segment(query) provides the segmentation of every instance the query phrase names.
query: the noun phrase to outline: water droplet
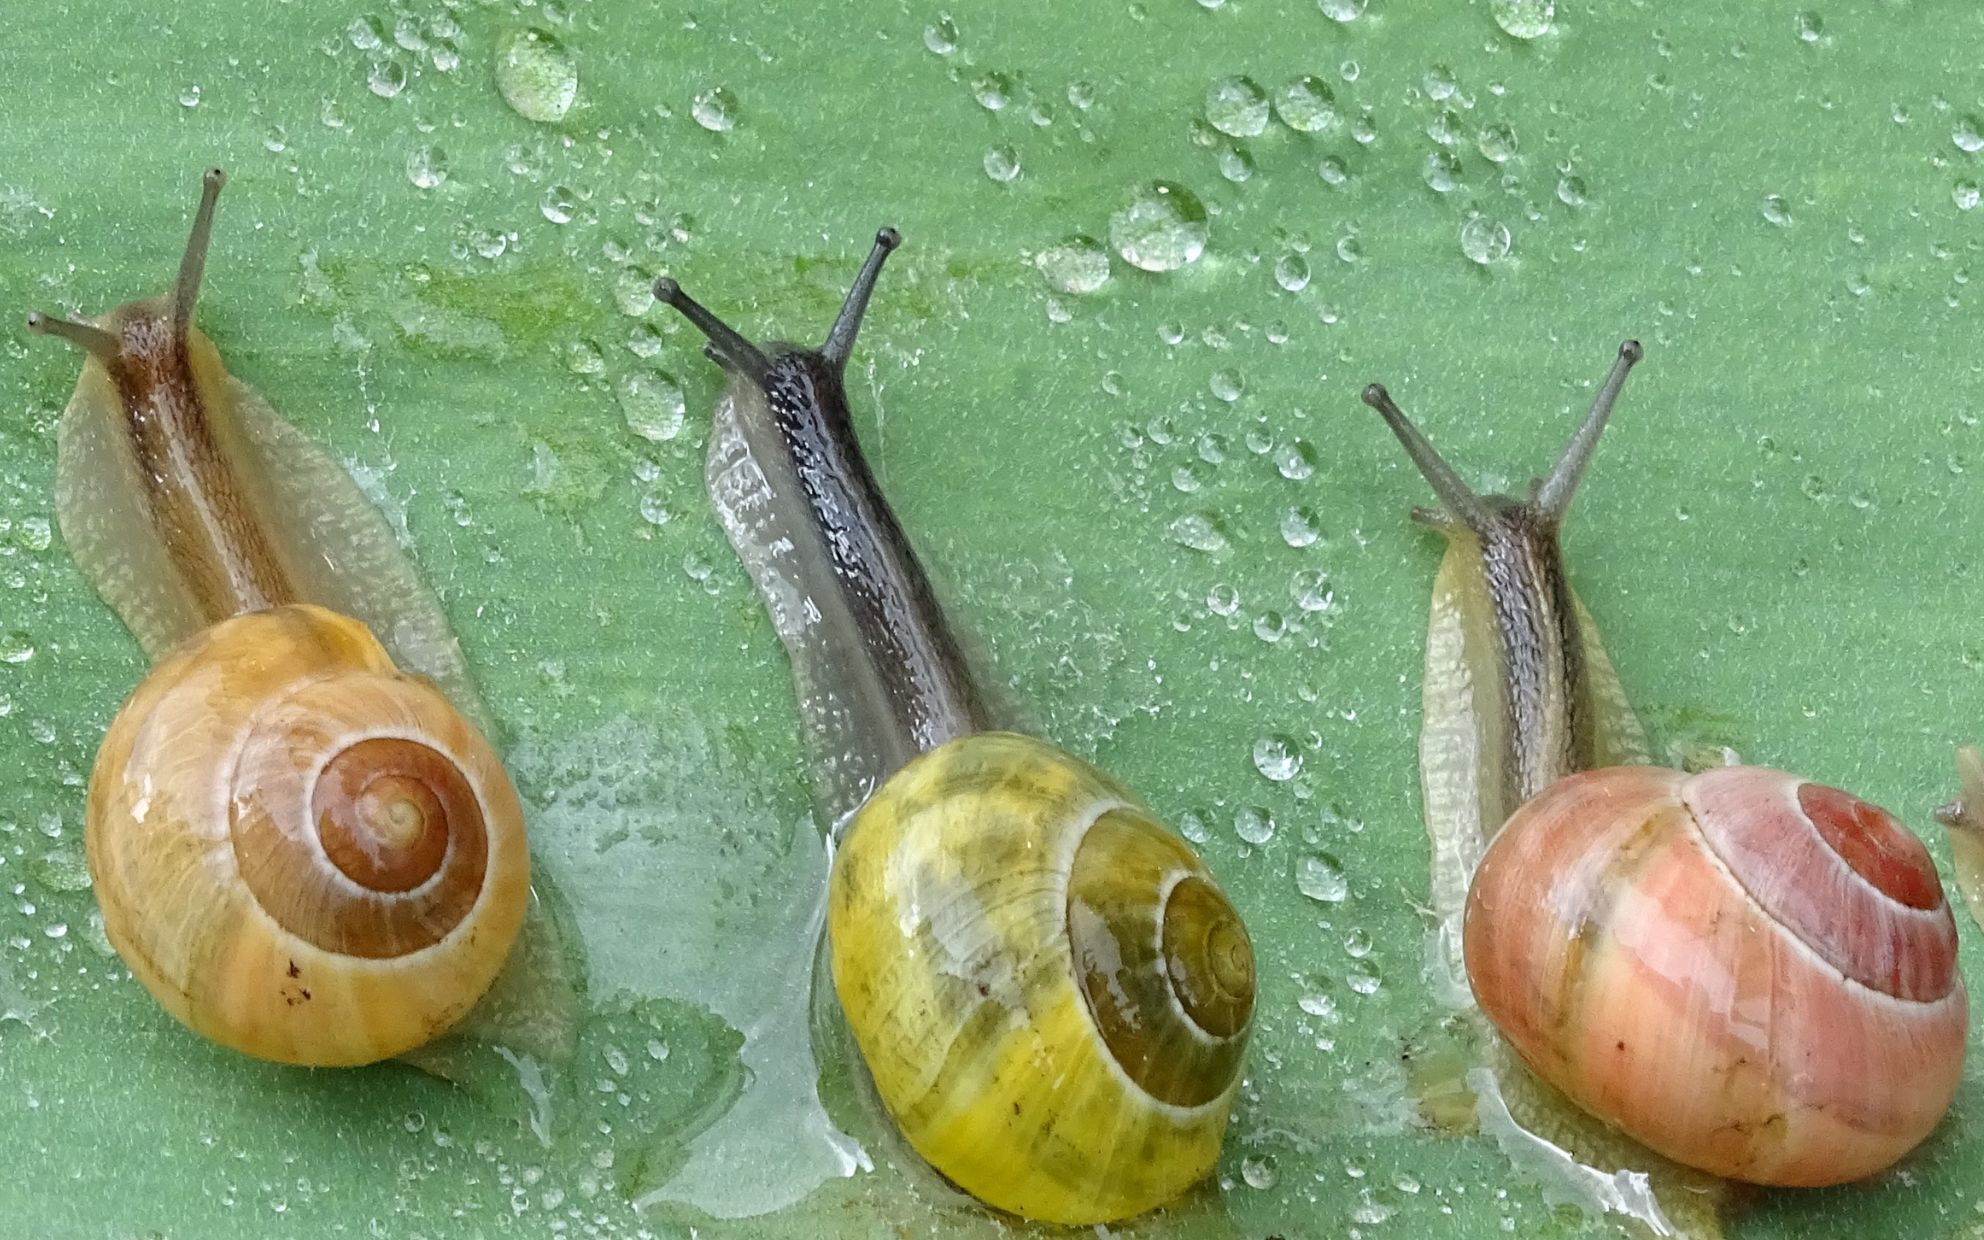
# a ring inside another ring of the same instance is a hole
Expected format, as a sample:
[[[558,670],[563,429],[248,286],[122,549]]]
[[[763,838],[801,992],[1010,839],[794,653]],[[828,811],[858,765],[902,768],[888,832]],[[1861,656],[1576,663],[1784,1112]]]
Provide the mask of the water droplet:
[[[1254,137],[1265,131],[1270,117],[1270,104],[1266,93],[1258,83],[1242,74],[1218,79],[1209,86],[1206,95],[1204,113],[1206,121],[1220,132],[1235,137]]]
[[[1110,217],[1110,241],[1124,259],[1142,270],[1157,272],[1176,270],[1198,259],[1205,249],[1208,233],[1207,213],[1199,199],[1183,186],[1156,180],[1137,189],[1128,205]]]
[[[1322,531],[1321,518],[1314,508],[1306,506],[1294,506],[1284,512],[1280,522],[1280,531],[1285,542],[1290,548],[1299,549],[1313,545],[1320,539]]]
[[[956,25],[949,13],[939,13],[935,20],[925,27],[923,38],[926,48],[935,55],[950,56],[958,50],[960,35]]]
[[[1306,612],[1317,612],[1330,609],[1334,604],[1333,592],[1330,588],[1330,576],[1325,569],[1306,569],[1297,573],[1293,581],[1292,592],[1299,608]]]
[[[1268,610],[1261,613],[1255,620],[1252,627],[1257,639],[1272,644],[1280,641],[1287,633],[1287,621],[1278,611]]]
[[[1339,157],[1329,156],[1319,161],[1318,174],[1325,184],[1333,188],[1340,188],[1347,184],[1350,178],[1347,167]]]
[[[1781,195],[1771,194],[1762,199],[1761,210],[1764,219],[1774,226],[1785,227],[1793,223],[1793,216],[1789,205]]]
[[[1311,899],[1321,903],[1340,903],[1348,897],[1349,885],[1346,873],[1340,861],[1326,851],[1301,856],[1296,863],[1296,883],[1301,893]]]
[[[423,145],[411,151],[406,162],[406,171],[409,179],[415,187],[424,190],[434,189],[444,183],[448,176],[446,156],[439,148],[429,145]]]
[[[1469,217],[1460,228],[1459,238],[1462,251],[1469,260],[1481,265],[1489,265],[1504,259],[1510,251],[1512,241],[1509,229],[1499,221],[1487,216],[1477,214]]]
[[[1242,1159],[1241,1168],[1242,1179],[1250,1186],[1258,1190],[1271,1189],[1279,1179],[1275,1159],[1270,1155],[1250,1155]]]
[[[633,433],[651,442],[664,442],[675,439],[684,427],[686,404],[683,392],[673,377],[663,372],[636,372],[623,378],[618,387],[617,395],[628,429]]]
[[[1966,153],[1974,154],[1984,149],[1984,129],[1975,117],[1967,115],[1959,119],[1952,132],[1952,143]]]
[[[642,519],[652,526],[659,527],[666,525],[674,518],[661,493],[654,491],[644,491],[638,500],[637,509]]]
[[[1020,159],[1016,151],[1010,145],[998,145],[986,150],[982,163],[986,175],[995,182],[1004,183],[1011,182],[1019,176],[1021,171]]]
[[[1311,274],[1306,258],[1300,254],[1291,252],[1282,256],[1277,262],[1274,269],[1274,278],[1278,286],[1290,293],[1300,292],[1310,283]]]
[[[1980,189],[1977,182],[1968,179],[1958,181],[1953,188],[1952,196],[1955,204],[1959,209],[1966,211],[1975,209],[1980,204]]]
[[[353,48],[366,51],[379,49],[385,40],[385,31],[383,23],[377,16],[363,15],[352,20],[346,28],[346,38]]]
[[[1277,734],[1260,738],[1255,741],[1252,753],[1255,767],[1263,777],[1273,782],[1286,782],[1301,772],[1304,760],[1303,754],[1290,738]]]
[[[1011,103],[1015,90],[1013,80],[1004,73],[993,71],[979,76],[972,84],[973,95],[982,108],[995,112],[1002,111]]]
[[[1268,810],[1257,805],[1240,808],[1235,814],[1234,825],[1236,833],[1244,842],[1254,845],[1264,845],[1272,840],[1276,832],[1276,823]]]
[[[1490,0],[1490,11],[1495,22],[1504,32],[1517,39],[1530,40],[1546,34],[1550,29],[1554,13],[1554,0]]]
[[[1305,440],[1298,438],[1277,446],[1275,450],[1275,459],[1278,472],[1285,478],[1292,481],[1302,481],[1313,475],[1318,463],[1318,456],[1315,447]]]
[[[571,189],[561,184],[554,184],[546,189],[540,199],[540,213],[550,222],[561,225],[570,223],[576,211],[575,195]]]
[[[1443,102],[1453,97],[1458,92],[1458,84],[1451,69],[1443,65],[1435,65],[1428,68],[1422,76],[1422,86],[1429,99],[1438,102]]]
[[[1565,175],[1559,179],[1555,193],[1560,202],[1574,208],[1580,208],[1586,205],[1588,198],[1587,188],[1582,178],[1574,175]]]
[[[367,80],[368,89],[379,98],[391,99],[400,94],[407,84],[408,74],[404,64],[390,60],[375,60],[369,68]]]
[[[1276,117],[1291,130],[1304,133],[1319,133],[1333,128],[1341,122],[1332,88],[1320,78],[1305,74],[1286,83],[1276,93],[1273,104]]]
[[[1356,20],[1367,8],[1369,0],[1318,0],[1318,7],[1325,16],[1338,23],[1346,23]]]
[[[1214,516],[1203,512],[1195,512],[1179,516],[1169,524],[1169,533],[1174,542],[1190,549],[1210,554],[1224,553],[1229,547],[1229,539]],[[0,652],[0,658],[5,658],[4,652]]]
[[[265,150],[274,153],[281,153],[287,148],[287,133],[284,127],[278,124],[270,126],[264,136],[263,143]]]
[[[1517,155],[1517,139],[1514,130],[1509,125],[1497,123],[1484,127],[1477,136],[1477,148],[1484,157],[1495,163],[1505,163]]]
[[[181,91],[177,99],[182,106],[189,109],[197,107],[201,101],[202,95],[202,88],[196,84],[191,84]]]
[[[43,854],[31,867],[31,873],[45,888],[58,893],[69,893],[89,889],[91,881],[87,860],[80,848],[58,848]]]
[[[1245,392],[1245,378],[1237,370],[1224,368],[1215,371],[1209,378],[1208,386],[1211,393],[1221,401],[1229,403],[1237,401]]]
[[[1071,82],[1067,88],[1066,96],[1070,105],[1079,111],[1086,111],[1093,107],[1097,97],[1097,91],[1093,82],[1084,79]]]
[[[1818,43],[1823,35],[1823,20],[1816,12],[1802,11],[1796,15],[1794,30],[1800,42],[1810,45]]]
[[[1243,183],[1251,178],[1255,170],[1255,162],[1250,152],[1243,146],[1233,144],[1222,147],[1217,157],[1217,164],[1222,177],[1235,184]]]
[[[1107,249],[1097,240],[1089,236],[1077,234],[1037,254],[1034,262],[1052,288],[1060,292],[1079,295],[1095,292],[1110,280],[1110,262]]]
[[[1346,985],[1357,994],[1368,996],[1374,994],[1381,988],[1381,977],[1375,964],[1368,960],[1357,960],[1346,973]]]
[[[0,662],[18,665],[31,661],[37,651],[32,638],[26,631],[16,629],[5,632],[0,638]]]
[[[1462,172],[1459,160],[1449,151],[1442,149],[1432,151],[1426,156],[1422,169],[1422,176],[1428,187],[1439,193],[1449,193],[1460,185]]]
[[[702,92],[693,98],[691,111],[692,117],[699,126],[711,132],[726,132],[734,128],[737,105],[735,98],[726,87],[718,86]]]
[[[577,64],[571,55],[552,34],[534,27],[508,32],[498,42],[494,75],[501,98],[520,116],[533,122],[552,123],[564,119],[575,99],[578,85]]]

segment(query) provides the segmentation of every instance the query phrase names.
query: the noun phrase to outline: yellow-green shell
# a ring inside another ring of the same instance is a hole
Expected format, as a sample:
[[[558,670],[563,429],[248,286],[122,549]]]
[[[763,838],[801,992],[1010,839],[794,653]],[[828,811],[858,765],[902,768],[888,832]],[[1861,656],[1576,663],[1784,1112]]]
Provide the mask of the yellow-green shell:
[[[1052,746],[1010,733],[967,736],[920,756],[895,775],[858,813],[834,862],[827,913],[835,988],[881,1101],[914,1149],[945,1177],[988,1205],[1030,1218],[1079,1225],[1133,1216],[1177,1197],[1213,1170],[1238,1084],[1253,1001],[1252,953],[1241,923],[1199,858],[1108,777]]]

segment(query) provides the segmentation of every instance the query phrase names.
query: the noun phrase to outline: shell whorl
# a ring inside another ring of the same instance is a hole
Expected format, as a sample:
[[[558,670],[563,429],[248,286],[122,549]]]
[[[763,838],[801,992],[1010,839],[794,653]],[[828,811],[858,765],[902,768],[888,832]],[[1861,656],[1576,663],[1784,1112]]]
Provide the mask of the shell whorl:
[[[1014,1214],[1061,1223],[1101,1222],[1137,1214],[1176,1197],[1212,1169],[1238,1085],[1252,1010],[1252,956],[1244,928],[1198,858],[1107,777],[1050,745],[1012,734],[978,732],[923,754],[897,773],[855,817],[834,863],[827,926],[836,992],[885,1108],[922,1158],[973,1196]]]
[[[160,662],[127,701],[105,738],[91,782],[87,839],[93,880],[112,944],[169,1011],[200,1033],[247,1053],[287,1062],[348,1065],[389,1057],[436,1036],[466,1012],[498,973],[520,926],[528,892],[528,856],[517,795],[486,740],[425,679],[402,675],[363,625],[318,607],[292,606],[236,617],[203,631]]]
[[[1946,1112],[1960,1079],[1968,1021],[1968,997],[1957,969],[1954,922],[1926,853],[1888,814],[1848,794],[1777,771],[1731,766],[1696,775],[1653,767],[1612,767],[1555,782],[1511,817],[1482,859],[1469,895],[1464,938],[1467,972],[1482,1009],[1529,1066],[1583,1107],[1672,1159],[1714,1174],[1766,1184],[1825,1185],[1861,1178],[1890,1165],[1924,1138]]]

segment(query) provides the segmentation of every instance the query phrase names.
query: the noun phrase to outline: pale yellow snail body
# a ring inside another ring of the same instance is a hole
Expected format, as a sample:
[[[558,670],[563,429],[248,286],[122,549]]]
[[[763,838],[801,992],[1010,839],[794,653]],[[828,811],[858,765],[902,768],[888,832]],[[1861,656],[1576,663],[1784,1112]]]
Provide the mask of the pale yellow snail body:
[[[448,624],[379,516],[340,467],[223,368],[217,350],[191,322],[222,174],[211,170],[176,286],[169,296],[124,304],[93,323],[31,315],[31,328],[70,340],[89,354],[58,435],[57,518],[73,556],[156,662],[112,722],[92,771],[85,841],[109,941],[166,1010],[203,1036],[251,1055],[297,1064],[354,1065],[405,1053],[454,1025],[486,991],[505,963],[529,900],[529,866],[520,805],[499,760],[456,703],[473,712],[476,699]],[[426,675],[401,672],[379,638]]]
[[[841,377],[877,275],[897,236],[884,229],[821,349],[754,345],[665,280],[656,291],[709,337],[709,352],[731,375],[715,411],[707,479],[717,515],[764,599],[790,660],[814,761],[814,789],[837,840],[825,914],[833,989],[881,1105],[916,1154],[955,1186],[1001,1211],[1050,1222],[1094,1225],[1172,1203],[1213,1171],[1240,1083],[1254,1003],[1254,960],[1245,927],[1201,859],[1122,786],[1080,759],[1043,741],[997,729],[922,566],[869,468],[855,435]]]
[[[1421,758],[1444,963],[1461,956],[1470,996],[1527,1066],[1589,1114],[1682,1166],[1770,1185],[1820,1185],[1863,1177],[1890,1165],[1930,1133],[1951,1102],[1962,1065],[1967,1008],[1950,911],[1926,851],[1886,813],[1846,793],[1775,771],[1733,766],[1696,775],[1644,765],[1645,741],[1586,611],[1568,584],[1556,538],[1566,509],[1640,346],[1628,341],[1563,459],[1525,500],[1475,495],[1379,387],[1366,391],[1440,496],[1444,511],[1422,515],[1449,536],[1429,629]],[[1594,1194],[1597,1202],[1666,1228],[1660,1207],[1701,1216],[1688,1230],[1717,1231],[1713,1187],[1655,1175],[1656,1205]],[[1562,1126],[1543,1097],[1530,1108],[1558,1143],[1600,1149],[1606,1135]],[[1612,1166],[1645,1161],[1616,1146],[1594,1156]]]

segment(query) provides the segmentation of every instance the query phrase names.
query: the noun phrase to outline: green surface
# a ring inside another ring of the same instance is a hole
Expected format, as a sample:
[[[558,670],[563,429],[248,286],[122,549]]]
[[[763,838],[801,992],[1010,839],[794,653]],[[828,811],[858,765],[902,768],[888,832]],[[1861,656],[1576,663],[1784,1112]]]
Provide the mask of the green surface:
[[[1527,43],[1500,30],[1488,6],[1377,4],[1346,23],[1297,0],[1021,2],[952,12],[953,39],[935,5],[424,4],[400,8],[194,0],[138,18],[75,2],[13,3],[0,36],[0,283],[12,308],[95,312],[168,282],[206,163],[230,168],[201,317],[232,367],[381,495],[458,627],[533,811],[538,858],[579,928],[591,1006],[578,1057],[533,1108],[502,1081],[468,1092],[402,1067],[314,1074],[245,1063],[172,1026],[106,950],[80,864],[84,781],[102,730],[144,663],[50,534],[53,427],[78,359],[17,330],[0,344],[0,848],[0,1217],[9,1236],[875,1236],[994,1225],[907,1182],[856,1116],[878,1166],[749,1222],[714,1221],[692,1204],[748,1193],[720,1160],[750,1098],[789,1155],[830,1153],[779,1106],[807,1094],[804,933],[822,871],[783,656],[701,495],[702,420],[719,382],[686,330],[640,292],[666,270],[753,333],[818,334],[878,223],[905,232],[849,379],[865,438],[910,532],[1043,730],[1208,833],[1202,849],[1253,926],[1263,979],[1256,1047],[1214,1198],[1132,1230],[1152,1236],[1608,1235],[1510,1170],[1486,1139],[1436,1137],[1412,1124],[1400,1053],[1438,1023],[1422,979],[1425,852],[1414,766],[1424,611],[1438,546],[1403,517],[1426,493],[1356,390],[1380,377],[1476,482],[1517,485],[1553,455],[1623,335],[1648,345],[1571,523],[1568,559],[1658,747],[1673,755],[1720,745],[1857,790],[1926,831],[1984,692],[1976,266],[1982,9],[1959,0],[1828,5],[1560,5],[1552,31]],[[1737,1235],[1974,1235],[1984,1224],[1984,1084],[1975,1068],[1939,1135],[1876,1185],[1756,1199]],[[1205,255],[1163,275],[1114,259],[1099,291],[1055,293],[1032,259],[1077,233],[1101,238],[1141,185],[1161,178],[1197,195],[1210,217]],[[1204,125],[1209,87],[1238,73],[1271,92],[1304,73],[1329,83],[1342,123],[1231,139]],[[1325,852],[1347,875],[1347,899],[1318,903],[1296,881]],[[1268,781],[1253,755],[1271,737],[1301,753],[1297,778]],[[845,1114],[846,1072],[830,1065],[821,1090]],[[1256,810],[1275,824],[1264,844],[1238,834]]]

